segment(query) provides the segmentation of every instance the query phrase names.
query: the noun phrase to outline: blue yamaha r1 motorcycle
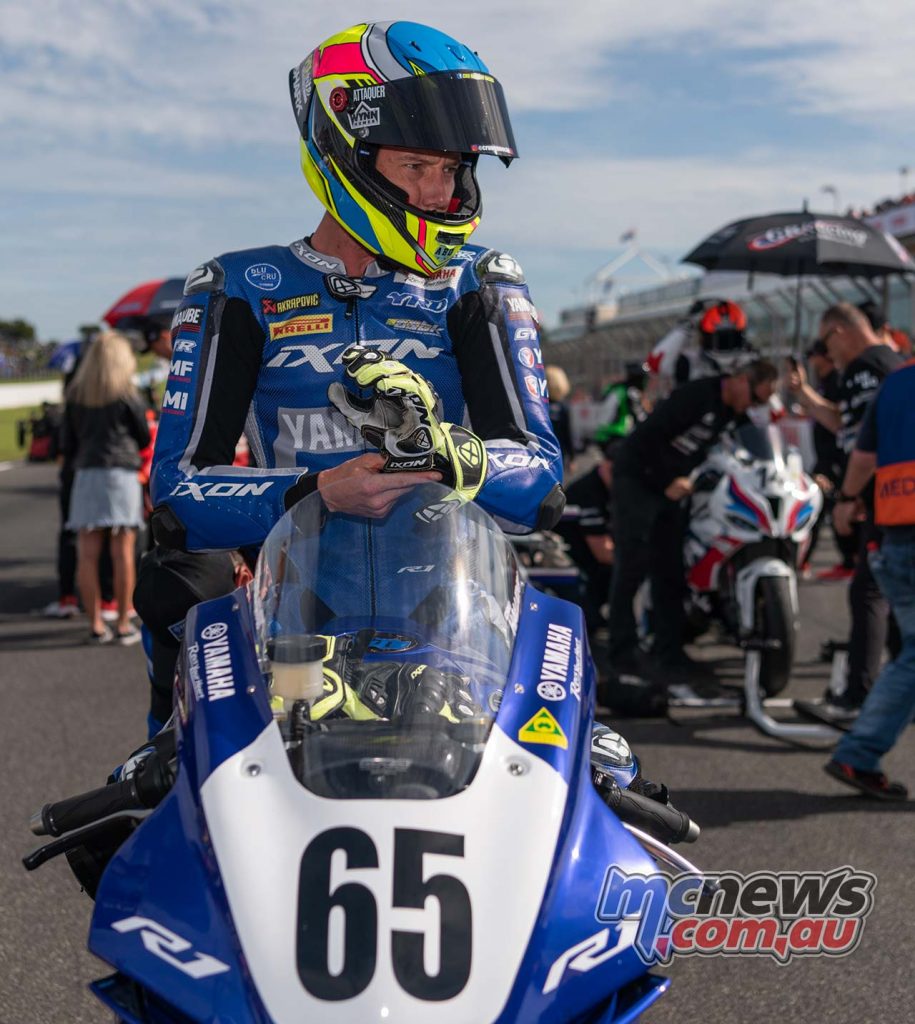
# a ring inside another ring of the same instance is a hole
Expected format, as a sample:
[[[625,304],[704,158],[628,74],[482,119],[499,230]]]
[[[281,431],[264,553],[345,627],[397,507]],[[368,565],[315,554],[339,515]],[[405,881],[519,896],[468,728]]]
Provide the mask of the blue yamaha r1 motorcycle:
[[[657,870],[656,858],[677,869],[696,870],[656,838],[694,838],[695,826],[668,806],[626,791],[636,770],[605,730],[594,741],[606,760],[602,799],[592,780],[591,753],[595,679],[580,609],[526,586],[506,537],[477,505],[458,505],[440,485],[424,485],[411,491],[384,520],[333,514],[315,493],[284,515],[264,544],[252,585],[192,609],[179,662],[174,728],[126,763],[115,782],[92,793],[45,806],[32,825],[36,832],[60,837],[25,860],[30,869],[62,851],[96,899],[88,944],[115,972],[91,985],[98,998],[129,1024],[412,1021],[621,1023],[635,1019],[668,988],[636,954],[633,927],[600,925],[594,914],[610,867],[642,876]]]

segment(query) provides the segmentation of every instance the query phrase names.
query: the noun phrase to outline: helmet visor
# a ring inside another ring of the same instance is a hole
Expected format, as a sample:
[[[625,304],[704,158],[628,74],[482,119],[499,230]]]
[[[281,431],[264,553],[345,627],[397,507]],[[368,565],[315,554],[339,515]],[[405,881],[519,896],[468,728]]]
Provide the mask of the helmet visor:
[[[501,85],[492,77],[478,72],[447,72],[416,76],[364,87],[332,89],[329,99],[330,107],[343,126],[358,138],[370,144],[449,152],[496,155],[507,163],[518,156]]]

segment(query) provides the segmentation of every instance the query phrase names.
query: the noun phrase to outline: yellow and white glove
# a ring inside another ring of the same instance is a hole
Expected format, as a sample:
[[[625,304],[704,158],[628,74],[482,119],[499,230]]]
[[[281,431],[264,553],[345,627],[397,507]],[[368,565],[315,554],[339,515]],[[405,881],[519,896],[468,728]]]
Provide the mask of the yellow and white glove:
[[[486,480],[487,454],[483,441],[463,426],[441,421],[442,409],[441,400],[430,383],[401,362],[387,358],[378,350],[355,345],[345,350],[342,356],[346,376],[370,394],[366,399],[356,395],[337,381],[328,387],[329,401],[359,430],[365,439],[388,457],[383,472],[436,470],[442,473],[443,483],[453,488],[455,497],[463,501],[472,501]]]

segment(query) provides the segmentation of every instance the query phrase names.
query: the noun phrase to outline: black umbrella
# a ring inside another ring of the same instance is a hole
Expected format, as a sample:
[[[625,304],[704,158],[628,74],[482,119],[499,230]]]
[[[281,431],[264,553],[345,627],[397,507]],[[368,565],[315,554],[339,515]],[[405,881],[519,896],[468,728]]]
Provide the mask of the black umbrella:
[[[855,218],[805,212],[778,213],[735,221],[716,231],[684,257],[684,261],[702,266],[709,270],[728,270],[798,276],[795,316],[795,347],[799,343],[801,277],[806,276],[883,276],[893,273],[915,272],[915,262],[906,250],[891,236]]]
[[[694,263],[711,270],[740,270],[781,275],[880,276],[896,272],[915,272],[915,263],[903,247],[891,236],[855,218],[797,212],[773,214],[736,221],[720,229],[704,240],[684,258],[684,262]]]

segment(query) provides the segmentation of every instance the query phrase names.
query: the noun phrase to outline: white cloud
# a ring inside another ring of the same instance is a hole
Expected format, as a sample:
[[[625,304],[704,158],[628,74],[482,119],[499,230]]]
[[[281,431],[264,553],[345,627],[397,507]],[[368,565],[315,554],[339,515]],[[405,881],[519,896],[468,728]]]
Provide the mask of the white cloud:
[[[5,0],[0,48],[0,129],[5,139],[0,188],[24,210],[53,204],[54,216],[22,216],[7,240],[39,261],[44,245],[73,278],[49,295],[38,262],[1,280],[0,313],[19,310],[60,335],[64,324],[91,319],[111,301],[111,276],[134,252],[131,275],[173,273],[223,249],[288,240],[315,224],[318,211],[296,167],[295,130],[286,92],[286,73],[317,42],[343,27],[341,8],[295,0],[221,0]],[[476,0],[433,9],[418,0],[367,0],[359,12],[368,18],[428,20],[476,48],[504,84],[515,115],[609,107],[632,90],[618,59],[632,53],[689,53],[742,68],[760,84],[760,103],[837,118],[839,123],[885,121],[904,137],[915,95],[910,68],[915,26],[892,0],[772,0],[760,6],[721,0],[659,0],[649,5],[623,0],[531,0],[497,4]],[[889,174],[868,171],[861,152],[798,152],[796,143],[720,158],[614,159],[610,130],[586,140],[589,150],[573,160],[531,153],[507,172],[492,160],[484,175],[487,202],[482,239],[511,251],[527,265],[556,272],[545,286],[532,282],[538,302],[555,311],[572,289],[561,268],[592,271],[633,223],[647,243],[676,255],[734,216],[821,200],[820,185],[835,183],[845,203],[867,204],[893,189]],[[662,76],[651,89],[665,97]]]

